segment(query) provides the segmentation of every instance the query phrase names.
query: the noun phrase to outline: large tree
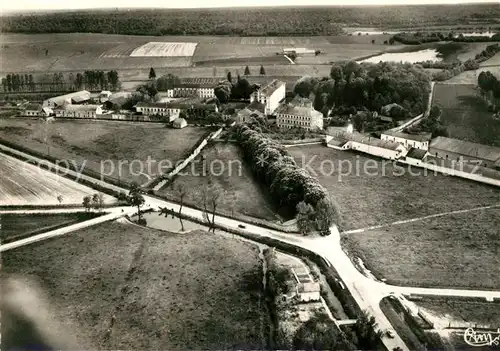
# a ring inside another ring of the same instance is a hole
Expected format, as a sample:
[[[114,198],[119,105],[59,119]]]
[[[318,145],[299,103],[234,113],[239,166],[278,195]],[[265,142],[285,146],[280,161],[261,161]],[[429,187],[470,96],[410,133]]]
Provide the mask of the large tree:
[[[145,203],[145,199],[142,195],[141,190],[138,184],[134,182],[131,185],[128,196],[128,201],[129,205],[138,207],[137,208],[138,220],[138,222],[141,222],[142,216],[140,209],[141,206]]]
[[[156,77],[156,73],[153,67],[151,67],[149,73],[149,79],[155,79]]]

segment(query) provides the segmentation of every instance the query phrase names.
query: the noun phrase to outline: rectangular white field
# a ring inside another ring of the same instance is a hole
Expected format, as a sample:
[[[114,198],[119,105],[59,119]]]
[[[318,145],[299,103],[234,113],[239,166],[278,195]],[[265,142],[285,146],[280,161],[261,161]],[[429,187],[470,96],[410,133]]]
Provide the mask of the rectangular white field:
[[[149,42],[133,50],[130,54],[131,57],[172,57],[187,56],[192,57],[198,44],[199,43],[189,42]]]

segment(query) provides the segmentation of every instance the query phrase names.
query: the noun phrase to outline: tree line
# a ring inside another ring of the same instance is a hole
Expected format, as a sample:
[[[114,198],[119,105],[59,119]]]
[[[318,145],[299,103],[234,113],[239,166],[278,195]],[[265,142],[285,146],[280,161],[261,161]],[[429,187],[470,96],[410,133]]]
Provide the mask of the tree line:
[[[1,79],[1,83],[2,91],[8,93],[25,93],[48,92],[67,92],[84,89],[91,90],[119,90],[120,86],[119,76],[117,71],[113,70],[106,72],[98,70],[88,70],[81,73],[70,73],[65,77],[63,73],[44,74],[34,77],[33,74],[19,74],[15,73],[7,75]]]
[[[488,109],[493,112],[499,112],[500,100],[500,80],[489,71],[479,73],[478,80],[478,86],[480,90],[482,96],[488,100]]]
[[[173,9],[80,11],[15,15],[3,16],[0,25],[1,32],[40,33],[95,33],[145,35],[230,35],[253,36],[335,35],[341,32],[341,26],[348,23],[371,27],[407,26],[410,22],[413,27],[429,25],[453,25],[478,20],[485,22],[492,22],[500,17],[500,11],[496,4],[476,4],[472,6],[463,5],[445,6],[437,6],[357,7],[353,6],[333,7],[271,8],[249,8],[213,9],[209,11],[197,9]]]
[[[300,168],[289,154],[286,149],[276,142],[264,136],[257,127],[242,124],[235,127],[235,134],[243,150],[245,159],[249,162],[257,178],[267,186],[273,199],[280,208],[296,213],[301,202],[307,206],[310,205],[314,212],[309,214],[309,220],[314,224],[314,228],[324,235],[329,234],[329,227],[339,219],[339,210],[330,197],[326,189],[313,177],[305,170]]]
[[[463,42],[493,42],[500,41],[500,33],[497,33],[492,36],[466,36],[463,34],[459,34],[457,37],[453,32],[449,32],[446,36],[444,33],[438,32],[429,33],[425,32],[418,32],[414,33],[398,33],[391,37],[392,40],[406,45],[418,45],[426,43],[438,42],[442,41]]]

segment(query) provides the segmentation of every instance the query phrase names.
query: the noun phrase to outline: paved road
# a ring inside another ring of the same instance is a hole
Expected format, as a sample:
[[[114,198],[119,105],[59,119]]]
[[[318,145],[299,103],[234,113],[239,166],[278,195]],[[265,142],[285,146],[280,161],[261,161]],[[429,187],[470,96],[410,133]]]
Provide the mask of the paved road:
[[[393,329],[391,324],[379,307],[379,303],[382,298],[393,293],[400,294],[422,294],[468,296],[480,296],[490,299],[494,297],[500,297],[500,292],[492,292],[446,289],[433,289],[413,287],[398,287],[379,282],[367,277],[358,271],[342,248],[340,242],[340,233],[335,226],[330,229],[331,235],[324,237],[307,237],[285,233],[245,223],[245,229],[239,228],[242,222],[217,215],[215,215],[215,223],[229,229],[235,229],[242,230],[254,235],[271,238],[307,249],[323,257],[327,263],[336,269],[340,277],[358,304],[361,309],[365,310],[376,319],[380,330]],[[123,215],[120,208],[104,216],[71,226],[8,244],[0,246],[0,252],[13,248],[29,244],[55,236],[62,235],[71,231],[112,219],[118,218]],[[145,195],[145,207],[156,209],[164,207],[178,211],[179,205],[171,202]],[[397,333],[393,339],[385,337],[381,340],[389,350],[399,346],[404,350],[409,350]],[[184,205],[182,213],[203,221],[203,212]],[[127,190],[83,175],[81,177],[86,178],[114,190],[121,191]],[[125,214],[131,214],[135,211],[131,206],[125,209]],[[5,148],[12,152],[21,153],[0,144],[0,149]],[[33,156],[26,155],[31,159],[36,160]],[[77,173],[68,170],[64,172]]]

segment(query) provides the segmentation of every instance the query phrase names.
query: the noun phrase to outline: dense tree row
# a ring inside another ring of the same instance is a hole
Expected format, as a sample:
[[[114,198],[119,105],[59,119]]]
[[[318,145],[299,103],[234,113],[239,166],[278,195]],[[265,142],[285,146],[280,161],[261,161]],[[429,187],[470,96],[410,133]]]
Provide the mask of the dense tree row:
[[[324,234],[328,234],[330,225],[337,219],[338,213],[325,188],[321,186],[317,179],[313,177],[305,170],[300,168],[284,148],[276,142],[262,135],[258,128],[252,129],[248,126],[243,124],[236,127],[236,136],[243,149],[245,157],[251,165],[256,177],[269,188],[272,198],[277,201],[277,205],[284,209],[295,212],[299,203],[304,203],[311,206],[315,213],[311,217],[317,230]]]
[[[401,33],[394,35],[391,39],[397,42],[408,45],[418,45],[422,44],[442,41],[463,42],[485,42],[500,41],[500,32],[490,37],[486,35],[482,36],[466,36],[463,34],[459,34],[457,37],[452,31],[446,34],[439,32],[428,33],[422,32],[418,32],[414,33]]]
[[[75,74],[69,73],[66,78],[62,73],[45,74],[34,77],[32,74],[9,74],[2,78],[2,92],[21,93],[48,92],[66,92],[84,89],[91,90],[118,90],[120,86],[119,78],[117,72],[113,70],[108,72],[100,71],[87,71]]]
[[[314,109],[324,112],[325,117],[331,110],[331,115],[342,114],[348,109],[353,110],[349,113],[355,114],[357,110],[365,110],[380,112],[382,107],[395,102],[405,110],[393,118],[402,119],[410,115],[416,115],[423,112],[426,107],[427,99],[430,89],[430,79],[427,73],[420,67],[409,64],[403,64],[383,62],[377,64],[365,63],[359,64],[353,60],[343,63],[332,65],[330,77],[319,80],[311,77],[306,77],[298,81],[294,88],[295,93],[303,97],[310,97],[312,93],[314,97]]]
[[[496,4],[476,4],[472,6],[463,5],[445,6],[406,6],[388,7],[384,6],[370,7],[333,7],[269,8],[242,8],[201,10],[197,9],[188,10],[158,9],[150,10],[82,11],[3,16],[0,26],[2,32],[42,33],[54,33],[85,32],[119,34],[150,35],[233,35],[252,36],[335,35],[341,31],[340,23],[349,26],[357,24],[372,27],[405,26],[450,25],[480,20],[484,22],[489,20],[494,21],[500,17],[500,10]]]

